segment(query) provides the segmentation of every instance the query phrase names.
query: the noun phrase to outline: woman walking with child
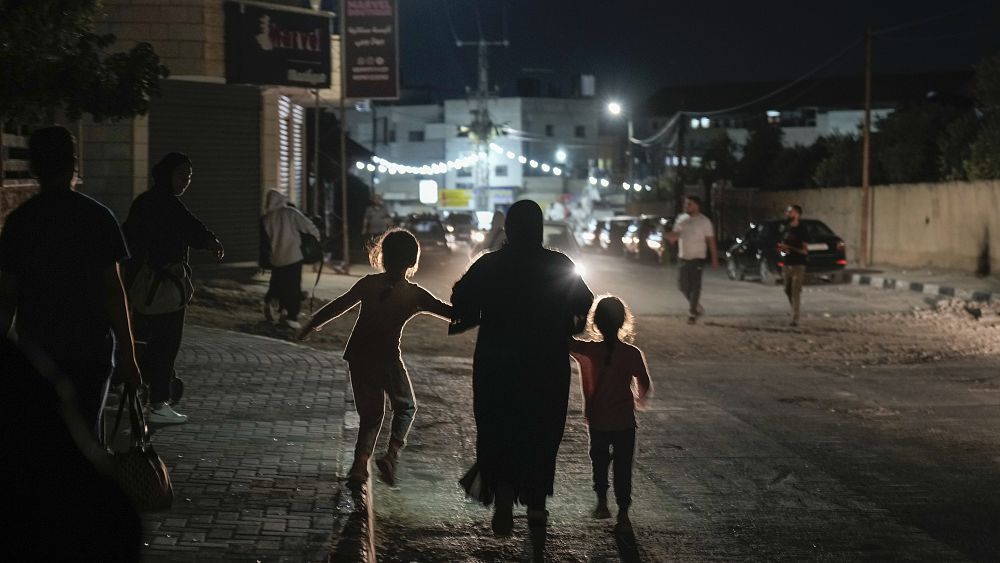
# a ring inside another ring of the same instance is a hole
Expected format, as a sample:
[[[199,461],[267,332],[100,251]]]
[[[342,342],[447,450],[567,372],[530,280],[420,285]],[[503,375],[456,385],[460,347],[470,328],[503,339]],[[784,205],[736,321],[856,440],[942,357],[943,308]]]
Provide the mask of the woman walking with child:
[[[360,419],[360,424],[353,463],[349,473],[349,481],[358,486],[369,478],[368,468],[383,421],[385,397],[389,399],[393,413],[390,439],[386,454],[376,461],[382,480],[391,485],[395,483],[398,457],[413,421],[416,405],[411,383],[401,358],[400,339],[404,325],[418,313],[429,313],[445,319],[451,319],[452,307],[409,279],[416,271],[419,260],[419,244],[411,233],[402,229],[392,229],[380,237],[371,250],[372,266],[383,269],[381,273],[365,276],[344,294],[322,307],[303,328],[300,338],[304,339],[313,331],[319,331],[327,323],[360,303],[361,309],[345,350],[344,357],[348,362],[355,402]]]

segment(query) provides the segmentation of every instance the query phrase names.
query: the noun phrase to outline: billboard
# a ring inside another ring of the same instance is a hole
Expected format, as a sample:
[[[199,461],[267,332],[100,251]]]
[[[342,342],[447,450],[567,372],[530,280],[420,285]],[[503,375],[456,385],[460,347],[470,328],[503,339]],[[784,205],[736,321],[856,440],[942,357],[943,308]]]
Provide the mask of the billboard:
[[[399,99],[398,14],[396,0],[343,0],[344,8],[343,18],[345,82],[345,97],[352,99]]]
[[[230,1],[225,4],[225,39],[226,83],[291,86],[324,89],[331,86],[331,40],[332,14],[293,8],[267,7],[251,2]]]

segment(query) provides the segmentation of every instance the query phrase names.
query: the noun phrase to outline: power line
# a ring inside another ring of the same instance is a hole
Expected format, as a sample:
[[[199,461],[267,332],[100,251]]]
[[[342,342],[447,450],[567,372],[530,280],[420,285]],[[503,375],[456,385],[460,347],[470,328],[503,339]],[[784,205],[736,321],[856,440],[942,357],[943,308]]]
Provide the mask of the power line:
[[[969,10],[986,4],[988,1],[980,0],[982,1],[972,3],[961,8],[940,14],[938,14],[886,28],[875,30],[872,31],[873,36],[878,36],[922,25],[963,13]]]

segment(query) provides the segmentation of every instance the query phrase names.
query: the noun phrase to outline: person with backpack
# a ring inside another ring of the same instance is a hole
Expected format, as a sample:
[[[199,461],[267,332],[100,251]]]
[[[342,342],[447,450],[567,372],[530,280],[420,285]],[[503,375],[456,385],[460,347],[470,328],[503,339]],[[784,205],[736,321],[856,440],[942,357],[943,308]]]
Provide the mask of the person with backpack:
[[[302,248],[303,234],[308,234],[318,241],[321,233],[314,223],[297,209],[288,205],[288,198],[278,190],[269,189],[266,198],[265,214],[261,220],[262,244],[262,266],[269,266],[271,270],[268,290],[264,299],[264,314],[267,321],[274,321],[284,310],[284,323],[291,328],[297,330],[302,328],[298,318],[301,309],[302,295],[301,284],[304,259]]]

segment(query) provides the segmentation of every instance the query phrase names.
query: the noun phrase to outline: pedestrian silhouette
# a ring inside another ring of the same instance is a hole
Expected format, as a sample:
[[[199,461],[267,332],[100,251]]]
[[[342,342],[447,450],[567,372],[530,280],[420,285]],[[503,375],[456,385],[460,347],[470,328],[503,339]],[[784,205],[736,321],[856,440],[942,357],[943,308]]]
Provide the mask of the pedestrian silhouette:
[[[591,333],[602,340],[588,341],[575,339],[570,342],[570,353],[581,367],[581,380],[585,407],[583,412],[588,424],[593,477],[593,488],[597,496],[597,505],[592,515],[599,519],[611,518],[607,499],[609,466],[614,462],[614,491],[618,510],[616,529],[625,532],[632,530],[628,512],[631,504],[632,474],[637,422],[634,412],[636,407],[643,405],[652,387],[644,357],[641,351],[630,343],[634,335],[634,324],[631,312],[622,300],[612,295],[600,299],[595,306],[589,324]]]
[[[10,214],[0,234],[0,339],[6,338],[16,317],[15,333],[24,344],[39,348],[74,385],[77,405],[98,441],[103,441],[102,412],[109,386],[116,343],[121,356],[120,365],[126,382],[131,385],[142,384],[135,358],[134,341],[119,266],[128,256],[121,230],[111,211],[89,197],[75,191],[76,177],[74,138],[66,128],[56,126],[39,129],[29,138],[29,156],[32,171],[39,181],[41,191]]]
[[[183,153],[169,153],[152,168],[153,185],[133,201],[123,229],[133,254],[129,269],[129,297],[136,316],[137,331],[146,344],[142,357],[142,365],[150,381],[150,422],[162,424],[177,424],[186,422],[188,417],[176,411],[171,404],[180,398],[174,365],[182,341],[186,306],[193,292],[188,261],[190,248],[211,250],[221,262],[225,250],[216,235],[191,213],[180,199],[189,187],[193,173],[191,160]]]
[[[264,299],[264,317],[269,321],[277,320],[279,309],[284,311],[284,321],[289,327],[297,330],[302,328],[298,320],[303,298],[301,284],[304,257],[301,247],[303,234],[308,234],[320,240],[320,232],[314,223],[297,209],[288,205],[288,198],[278,191],[272,189],[267,192],[266,203],[266,214],[261,218],[262,240],[262,267],[268,266],[271,270],[268,290]]]
[[[321,308],[308,322],[300,335],[301,340],[360,303],[360,312],[345,349],[344,358],[348,361],[352,387],[360,422],[353,463],[349,473],[349,482],[356,487],[368,480],[369,461],[374,451],[385,413],[385,399],[389,400],[392,410],[391,435],[386,453],[376,461],[382,480],[391,485],[395,483],[399,454],[404,445],[417,408],[411,382],[402,360],[399,346],[403,328],[411,318],[420,313],[429,313],[449,320],[452,316],[452,307],[438,299],[424,288],[407,280],[416,272],[419,261],[419,244],[411,232],[401,229],[389,229],[373,245],[370,255],[372,266],[382,269],[381,273],[365,276],[345,293]]]
[[[512,511],[514,502],[526,505],[532,539],[544,538],[547,522],[546,497],[553,494],[557,452],[564,432],[570,381],[568,338],[582,330],[594,295],[575,270],[573,262],[563,254],[543,248],[543,215],[539,205],[526,199],[511,206],[505,222],[507,244],[497,251],[486,253],[473,263],[453,288],[452,301],[458,318],[451,332],[459,332],[479,325],[473,368],[474,411],[477,428],[476,462],[460,481],[469,496],[495,509],[491,525],[496,535],[510,535],[513,524]]]

